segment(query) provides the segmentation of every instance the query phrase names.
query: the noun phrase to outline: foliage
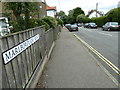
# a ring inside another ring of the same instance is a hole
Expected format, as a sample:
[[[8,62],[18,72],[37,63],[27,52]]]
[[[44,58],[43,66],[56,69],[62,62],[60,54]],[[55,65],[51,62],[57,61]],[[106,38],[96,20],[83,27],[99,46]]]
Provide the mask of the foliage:
[[[75,23],[76,21],[76,19],[78,15],[83,14],[84,14],[84,11],[79,7],[75,7],[77,8],[73,9],[73,13],[72,17],[74,21]]]
[[[95,22],[99,27],[103,26],[108,20],[107,21],[107,16],[103,16],[101,17],[97,17],[91,18],[91,22]]]
[[[57,18],[56,21],[57,19],[57,25],[61,25],[63,28],[63,21],[62,20]]]
[[[12,23],[14,28],[14,32],[21,30],[24,30],[30,28],[34,25],[34,22],[31,20],[30,19],[31,15],[36,12],[37,8],[35,4],[37,3],[29,2],[8,2],[4,5],[6,5],[6,10],[12,10],[13,13],[15,17],[16,21],[15,21]],[[24,19],[23,17],[24,15]],[[16,29],[18,30],[15,30]]]
[[[58,14],[58,17],[61,19],[63,19],[65,15],[65,12],[64,11],[60,11]]]
[[[119,22],[120,24],[120,17],[119,19],[120,15],[120,7],[118,8],[116,8],[109,11],[107,15],[106,15],[109,22]]]
[[[37,20],[38,26],[45,25],[45,29],[46,31],[50,29],[50,26],[43,20]]]
[[[48,16],[45,17],[41,20],[43,20],[51,27],[49,28],[54,28],[57,24],[57,22],[55,18]]]
[[[120,15],[120,8],[116,8],[111,10],[105,15],[107,16],[97,17],[91,18],[91,21],[96,23],[97,25],[101,27],[102,26],[107,22],[119,22],[120,25],[120,17],[119,19]]]
[[[76,21],[79,23],[86,23],[90,22],[90,19],[83,14],[81,14],[77,16]]]

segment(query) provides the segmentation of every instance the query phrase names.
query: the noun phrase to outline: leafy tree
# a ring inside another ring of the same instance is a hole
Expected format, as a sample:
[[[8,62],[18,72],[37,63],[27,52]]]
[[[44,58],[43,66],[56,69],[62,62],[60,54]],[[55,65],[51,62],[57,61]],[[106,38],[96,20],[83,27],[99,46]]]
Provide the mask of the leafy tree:
[[[86,23],[90,22],[90,19],[83,14],[81,14],[77,16],[76,21],[80,23]]]
[[[60,17],[60,19],[63,19],[64,15],[65,17],[65,12],[64,11],[60,11],[58,14],[58,17]]]
[[[84,14],[84,11],[79,7],[75,7],[77,8],[73,9],[73,15],[72,16],[75,23],[76,21],[76,19],[78,15],[83,14]]]
[[[16,19],[16,24],[18,24],[19,28],[18,26],[19,30],[27,29],[31,27],[31,25],[29,25],[33,22],[31,21],[30,20],[31,13],[35,13],[37,9],[36,5],[34,4],[36,3],[30,2],[8,2],[4,5],[6,5],[6,9],[8,10],[12,10],[13,13]],[[21,15],[24,15],[25,17],[24,19]]]
[[[120,21],[119,16],[120,18],[120,8],[117,8],[110,10],[108,14],[105,16],[107,16],[109,23],[110,21],[113,22],[120,22],[119,19]]]

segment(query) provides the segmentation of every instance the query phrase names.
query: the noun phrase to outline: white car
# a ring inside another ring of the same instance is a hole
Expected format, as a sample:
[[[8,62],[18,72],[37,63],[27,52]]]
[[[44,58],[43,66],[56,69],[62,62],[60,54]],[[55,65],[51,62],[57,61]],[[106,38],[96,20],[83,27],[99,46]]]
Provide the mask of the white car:
[[[0,36],[4,36],[9,34],[10,32],[10,28],[12,28],[12,26],[9,26],[8,21],[9,20],[5,17],[0,17]]]

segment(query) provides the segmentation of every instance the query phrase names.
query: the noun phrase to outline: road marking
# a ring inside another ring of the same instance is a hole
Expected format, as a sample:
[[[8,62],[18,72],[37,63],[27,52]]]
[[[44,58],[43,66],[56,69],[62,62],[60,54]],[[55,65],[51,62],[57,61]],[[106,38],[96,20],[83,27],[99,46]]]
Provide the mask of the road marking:
[[[97,32],[100,34],[106,35],[109,36],[113,36],[111,34],[107,34],[102,32]]]
[[[91,46],[88,44],[83,40],[75,34],[72,34],[86,46],[94,53],[103,61],[114,71],[119,75],[120,75],[120,69],[117,67],[106,58],[96,50]]]

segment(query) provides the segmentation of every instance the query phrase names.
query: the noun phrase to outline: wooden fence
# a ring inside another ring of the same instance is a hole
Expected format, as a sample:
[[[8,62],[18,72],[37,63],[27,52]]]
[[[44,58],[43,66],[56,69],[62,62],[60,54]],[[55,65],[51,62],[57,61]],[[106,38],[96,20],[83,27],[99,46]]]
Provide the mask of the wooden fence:
[[[2,77],[0,77],[0,88],[25,88],[26,86],[29,82],[33,74],[39,63],[43,62],[44,59],[47,54],[48,54],[53,43],[57,38],[57,36],[60,30],[60,27],[58,26],[53,29],[48,30],[50,31],[45,32],[45,30],[44,26],[39,27],[35,28],[20,32],[3,37],[0,37],[0,65],[1,63],[0,73]],[[18,47],[19,48],[19,52],[18,49]],[[20,49],[19,47],[20,46]]]

